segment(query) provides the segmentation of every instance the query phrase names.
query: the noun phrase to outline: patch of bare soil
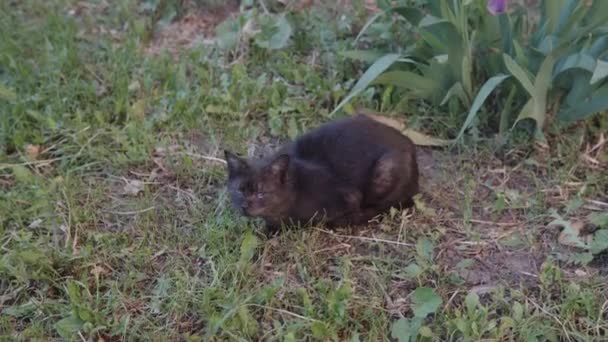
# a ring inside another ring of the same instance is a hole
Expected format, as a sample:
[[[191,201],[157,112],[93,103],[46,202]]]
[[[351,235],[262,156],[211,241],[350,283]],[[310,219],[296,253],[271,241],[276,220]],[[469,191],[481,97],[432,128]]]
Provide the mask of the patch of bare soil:
[[[167,50],[173,54],[182,49],[192,48],[196,44],[212,38],[214,35],[214,30],[216,26],[239,11],[239,1],[235,0],[227,0],[220,6],[208,7],[210,6],[201,6],[192,11],[178,20],[169,24],[158,31],[146,49],[146,53],[157,54],[165,50]]]

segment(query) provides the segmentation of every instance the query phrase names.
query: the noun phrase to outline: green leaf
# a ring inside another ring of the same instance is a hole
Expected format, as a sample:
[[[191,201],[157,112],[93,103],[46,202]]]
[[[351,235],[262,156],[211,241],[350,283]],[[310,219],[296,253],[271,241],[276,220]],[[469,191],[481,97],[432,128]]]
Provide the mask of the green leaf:
[[[25,183],[31,183],[35,180],[35,176],[34,175],[27,167],[20,165],[13,165],[12,167],[12,171],[15,178],[18,182]]]
[[[370,63],[372,63],[382,57],[385,53],[380,51],[370,50],[346,50],[339,53],[344,57],[351,59],[358,60]]]
[[[428,77],[424,77],[409,71],[388,71],[377,77],[373,84],[391,85],[412,91],[412,93],[422,98],[428,98],[432,96],[435,91],[439,88],[439,84],[433,79]]]
[[[440,104],[440,106],[443,106],[451,97],[456,96],[460,99],[462,104],[467,105],[469,105],[469,100],[466,94],[461,82],[457,82],[450,88],[443,99]]]
[[[602,80],[606,77],[608,76],[608,62],[603,61],[598,59],[596,63],[595,69],[593,70],[593,74],[590,81],[590,84],[594,84]]]
[[[433,248],[434,248],[433,244],[429,239],[425,238],[419,238],[416,244],[416,250],[418,255],[427,261],[432,261],[433,257]]]
[[[330,114],[332,116],[354,97],[367,88],[374,80],[394,63],[400,56],[399,54],[387,54],[379,59],[367,69],[351,90],[350,92]]]
[[[502,74],[499,74],[487,80],[481,88],[474,100],[472,105],[468,113],[464,123],[455,141],[459,140],[463,135],[466,129],[470,126],[474,119],[478,111],[481,107],[491,92],[504,80],[511,76]]]
[[[241,263],[250,261],[254,255],[256,249],[258,245],[258,240],[255,235],[250,232],[245,235],[245,236],[241,244],[240,253],[240,258],[239,260]]]
[[[1,313],[4,315],[10,316],[18,318],[29,316],[35,312],[37,308],[37,304],[31,301],[29,301],[20,305],[8,306],[2,309]]]
[[[567,0],[547,0],[543,1],[543,7],[544,7],[542,12],[544,16],[541,21],[547,23],[549,32],[553,32],[558,23],[562,9],[564,9],[566,4]]]
[[[424,16],[424,13],[417,8],[413,7],[405,6],[397,6],[385,11],[380,12],[376,14],[366,22],[353,42],[353,45],[356,45],[361,36],[365,33],[370,26],[380,18],[392,12],[395,12],[399,14],[407,20],[414,26],[417,26],[420,21]]]
[[[522,305],[518,302],[515,302],[513,305],[513,319],[517,322],[522,320],[523,319],[524,309]]]
[[[411,338],[415,333],[412,329],[411,325],[409,320],[405,318],[401,318],[393,323],[391,329],[391,336],[395,339],[400,342],[409,342]]]
[[[55,328],[57,332],[61,337],[66,338],[70,338],[73,334],[82,329],[85,322],[73,315],[71,315],[62,319],[55,324]]]
[[[536,124],[535,133],[536,140],[544,140],[543,132],[546,115],[546,103],[547,93],[551,83],[551,79],[554,63],[554,58],[549,54],[542,63],[536,76],[532,93],[532,104],[527,103],[515,122],[516,125],[521,120],[530,118],[534,120]]]
[[[263,48],[274,50],[284,48],[288,42],[293,30],[285,15],[272,16],[268,15],[261,18],[262,30],[262,34],[256,36],[255,41],[257,45]],[[270,29],[271,34],[263,34]]]
[[[561,107],[557,114],[558,119],[565,122],[571,122],[583,119],[591,115],[608,110],[608,87],[603,87],[596,90],[591,94],[582,100],[579,104],[567,105]]]
[[[435,313],[442,303],[441,297],[435,293],[435,291],[431,288],[422,287],[415,290],[412,295],[412,308],[415,316],[417,317],[424,318],[430,314]]]
[[[592,72],[596,69],[596,59],[592,56],[588,54],[584,53],[574,53],[561,60],[556,66],[553,76],[554,79],[562,73],[569,70],[576,69],[580,69]]]
[[[217,43],[220,49],[227,50],[231,50],[237,47],[239,39],[241,28],[240,23],[238,19],[230,19],[226,20],[221,23],[215,28]]]
[[[479,304],[479,296],[474,292],[469,292],[465,299],[465,304],[469,315],[474,314]]]
[[[410,263],[404,270],[406,279],[414,279],[419,276],[422,272],[422,269],[415,263]]]
[[[523,69],[507,54],[503,54],[503,57],[505,65],[509,71],[522,85],[527,92],[531,95],[534,93],[534,88],[532,82],[528,76],[527,72]]]
[[[598,254],[606,250],[608,250],[608,229],[601,229],[596,231],[595,230],[594,234],[593,239],[589,247],[590,252],[594,254]]]
[[[0,84],[0,99],[2,99],[10,101],[14,101],[16,98],[16,93],[11,89],[7,87],[2,84]]]
[[[592,214],[588,216],[589,222],[601,228],[607,228],[608,230],[608,213],[592,213]]]

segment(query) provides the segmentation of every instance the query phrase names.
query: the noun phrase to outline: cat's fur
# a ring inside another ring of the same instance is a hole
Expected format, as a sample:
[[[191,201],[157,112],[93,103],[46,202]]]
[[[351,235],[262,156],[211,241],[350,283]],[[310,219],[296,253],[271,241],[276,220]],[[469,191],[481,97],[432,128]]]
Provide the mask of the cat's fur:
[[[246,160],[225,150],[228,172],[228,188],[233,205],[245,215],[264,218],[271,228],[275,228],[282,223],[318,221],[322,220],[329,225],[339,225],[362,224],[393,206],[409,207],[413,205],[412,197],[419,192],[418,175],[415,147],[411,140],[395,129],[380,123],[365,115],[356,115],[327,123],[301,136],[294,141],[285,145],[273,155],[265,158]]]

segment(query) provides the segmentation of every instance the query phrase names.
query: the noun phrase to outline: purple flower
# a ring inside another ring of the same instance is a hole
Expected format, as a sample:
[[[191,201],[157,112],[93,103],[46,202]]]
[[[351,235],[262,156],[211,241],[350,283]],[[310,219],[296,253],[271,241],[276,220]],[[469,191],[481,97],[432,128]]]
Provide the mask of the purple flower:
[[[507,0],[488,0],[487,4],[487,8],[490,13],[495,16],[503,13],[506,12],[507,8]]]

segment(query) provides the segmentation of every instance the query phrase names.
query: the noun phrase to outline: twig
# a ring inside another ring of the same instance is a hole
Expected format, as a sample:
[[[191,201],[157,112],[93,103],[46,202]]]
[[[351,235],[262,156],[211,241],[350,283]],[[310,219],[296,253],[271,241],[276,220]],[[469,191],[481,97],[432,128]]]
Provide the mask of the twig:
[[[269,11],[266,6],[264,1],[263,0],[259,0],[259,2],[265,14],[269,14]]]
[[[396,241],[374,238],[360,236],[344,235],[338,234],[333,232],[318,228],[315,227],[314,229],[334,236],[337,237],[352,239],[356,239],[364,241],[379,242],[403,246],[411,247],[415,246],[413,244]]]
[[[6,163],[0,164],[0,170],[6,169],[9,168],[16,166],[26,166],[44,164],[49,164],[56,161],[61,160],[66,158],[66,156],[62,156],[64,157],[60,157],[43,160],[39,160],[26,162],[21,163],[11,164]]]
[[[554,319],[561,327],[562,328],[566,338],[568,341],[572,341],[564,324],[560,321],[558,317],[544,309],[530,298],[527,298],[533,305],[547,315]]]
[[[294,313],[286,310],[282,309],[275,308],[263,305],[255,304],[245,304],[248,306],[252,306],[270,310],[274,311],[288,315],[305,320],[312,322],[321,322],[321,321],[311,318]]]
[[[459,292],[459,290],[456,290],[449,299],[446,303],[443,309],[443,311],[446,311],[448,308],[450,304],[451,304],[455,297]]]
[[[134,211],[128,211],[124,212],[116,211],[105,211],[105,212],[117,215],[134,215],[142,213],[155,209],[155,206],[153,206],[145,209]]]
[[[220,162],[218,163],[226,164],[226,161],[223,159],[211,156],[207,156],[199,154],[188,152],[181,152],[181,154],[184,154],[189,156],[206,160],[211,161]]]

